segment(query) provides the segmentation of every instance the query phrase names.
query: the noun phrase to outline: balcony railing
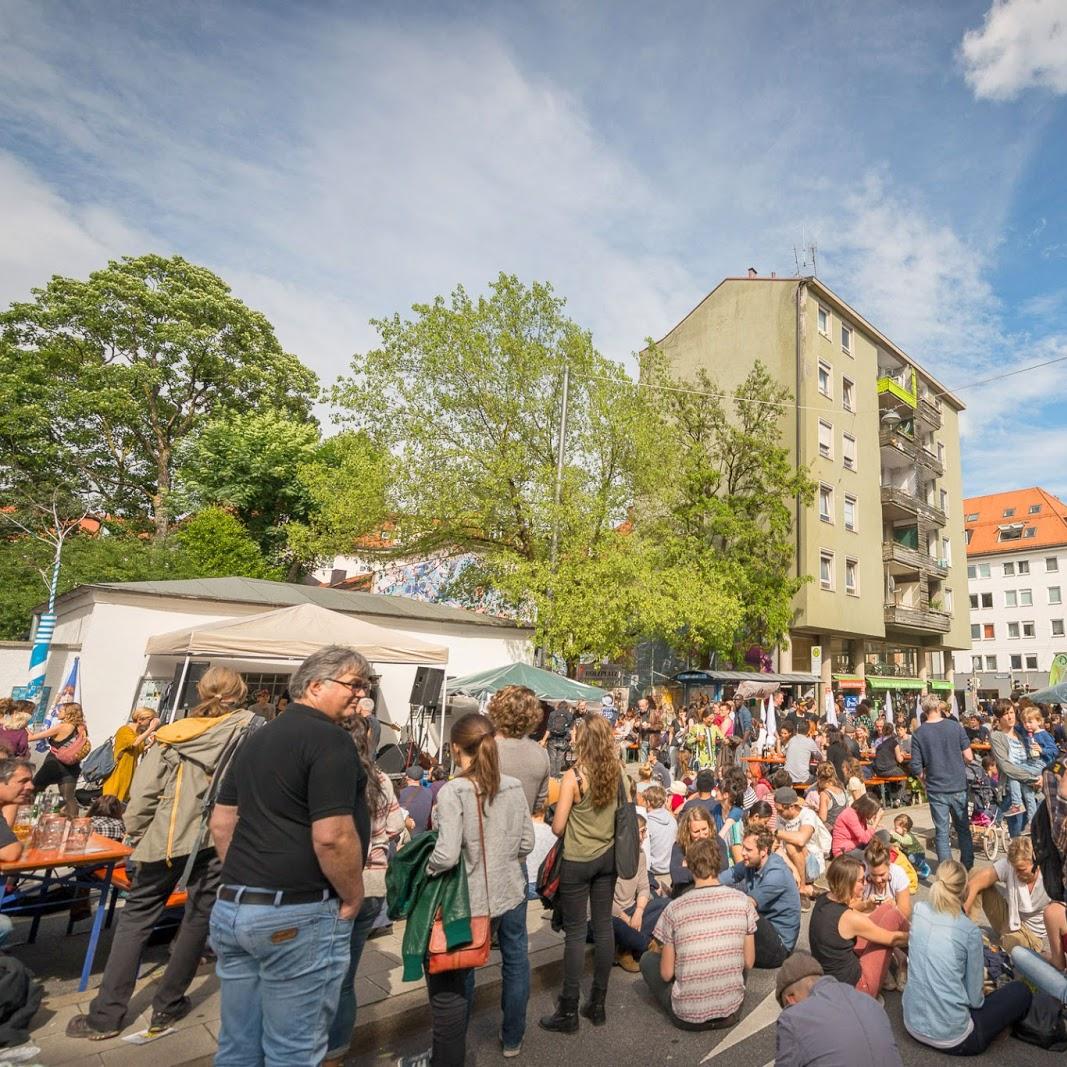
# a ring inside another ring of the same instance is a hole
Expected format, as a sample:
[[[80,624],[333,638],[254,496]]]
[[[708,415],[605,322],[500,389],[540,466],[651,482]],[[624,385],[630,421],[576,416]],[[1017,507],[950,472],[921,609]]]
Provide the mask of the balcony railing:
[[[942,526],[947,525],[947,517],[941,509],[913,495],[905,490],[891,486],[883,485],[881,489],[881,498],[884,510],[886,506],[894,506],[908,513],[923,517],[935,525]]]
[[[940,403],[932,398],[920,395],[917,406],[917,417],[930,428],[934,430],[940,429],[942,422],[942,416]]]
[[[924,552],[909,547],[894,541],[883,542],[883,562],[894,562],[904,566],[912,567],[921,572],[943,578],[948,577],[948,566],[946,561],[937,559]]]
[[[880,431],[880,446],[884,448],[892,448],[901,454],[920,464],[934,477],[941,477],[943,473],[943,464],[938,458],[924,447],[919,444],[913,437],[898,427],[883,427]]]
[[[884,609],[885,624],[909,629],[930,631],[938,633],[947,633],[951,626],[951,616],[945,612],[909,607],[893,604],[885,604]]]

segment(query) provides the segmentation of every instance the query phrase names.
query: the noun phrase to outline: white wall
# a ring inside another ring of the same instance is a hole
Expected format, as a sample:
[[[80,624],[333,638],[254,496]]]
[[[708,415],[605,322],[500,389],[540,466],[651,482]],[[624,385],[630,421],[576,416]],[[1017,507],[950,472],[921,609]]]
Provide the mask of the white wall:
[[[113,595],[68,615],[60,613],[54,641],[81,645],[79,651],[51,655],[46,683],[57,693],[74,655],[81,656],[82,699],[93,743],[105,739],[127,720],[143,674],[171,680],[180,657],[153,657],[147,662],[143,651],[149,637],[201,623],[261,613],[263,606],[171,598],[125,597]],[[458,676],[532,658],[531,642],[520,631],[463,624],[442,625],[374,617],[375,624],[449,647],[448,676]],[[381,675],[380,717],[402,726],[409,717],[408,701],[416,666],[384,664],[375,667]],[[282,661],[234,662],[236,669],[283,673],[295,665]],[[392,740],[387,730],[383,741]]]

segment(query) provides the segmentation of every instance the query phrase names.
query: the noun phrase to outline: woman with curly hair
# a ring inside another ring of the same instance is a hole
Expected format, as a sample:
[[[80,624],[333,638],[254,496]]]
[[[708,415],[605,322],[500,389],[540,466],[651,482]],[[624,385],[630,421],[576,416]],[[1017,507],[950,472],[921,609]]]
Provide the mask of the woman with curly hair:
[[[49,751],[34,778],[33,784],[35,792],[41,792],[53,784],[57,785],[63,798],[67,817],[73,819],[78,817],[79,806],[74,793],[81,766],[81,759],[70,759],[80,750],[87,749],[88,736],[81,704],[71,702],[60,706],[57,713],[58,722],[53,726],[43,731],[27,734],[30,743],[45,739],[49,740]]]
[[[675,899],[694,887],[694,879],[687,866],[685,857],[686,851],[693,841],[716,837],[716,831],[711,816],[706,808],[698,805],[687,809],[679,818],[677,833],[670,862],[671,898]],[[719,841],[720,863],[725,867],[727,863],[727,850],[722,838],[715,838]]]
[[[496,692],[489,702],[488,715],[496,730],[497,748],[501,773],[515,777],[521,782],[531,813],[539,808],[543,808],[547,798],[550,766],[547,751],[529,736],[542,720],[540,702],[532,690],[525,686],[509,685]]]
[[[578,1028],[578,1003],[585,948],[588,914],[594,937],[594,972],[591,996],[581,1013],[596,1026],[606,1022],[605,1004],[607,987],[614,959],[612,908],[616,876],[614,857],[615,815],[620,793],[622,770],[617,758],[613,733],[605,718],[595,717],[579,725],[575,740],[575,765],[564,774],[552,826],[553,833],[564,838],[560,891],[565,940],[563,985],[555,1013],[542,1017],[539,1025],[550,1031],[573,1034]]]

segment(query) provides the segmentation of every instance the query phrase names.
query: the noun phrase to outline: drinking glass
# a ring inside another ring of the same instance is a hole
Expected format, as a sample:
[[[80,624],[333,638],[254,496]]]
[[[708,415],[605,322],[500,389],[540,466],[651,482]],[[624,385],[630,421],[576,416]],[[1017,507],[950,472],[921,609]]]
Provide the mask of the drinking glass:
[[[64,816],[55,814],[41,816],[37,829],[37,847],[45,851],[55,851],[61,847],[66,829],[67,820]]]
[[[70,820],[65,849],[66,852],[84,852],[87,846],[91,832],[92,819],[88,817],[81,817]]]

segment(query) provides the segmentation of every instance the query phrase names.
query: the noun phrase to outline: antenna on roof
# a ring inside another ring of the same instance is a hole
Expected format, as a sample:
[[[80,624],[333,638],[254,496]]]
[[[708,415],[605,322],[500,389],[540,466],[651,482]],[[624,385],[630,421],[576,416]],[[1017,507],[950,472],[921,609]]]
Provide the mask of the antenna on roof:
[[[794,243],[793,250],[797,276],[806,275],[817,276],[817,243],[809,242],[805,233],[802,237],[803,258],[801,258],[797,247]]]
[[[793,248],[794,256],[796,267],[796,276],[800,276],[802,272],[801,269],[801,265],[797,247],[794,243]]]
[[[809,249],[811,260],[812,275],[817,277],[817,245],[813,242],[809,245]]]

